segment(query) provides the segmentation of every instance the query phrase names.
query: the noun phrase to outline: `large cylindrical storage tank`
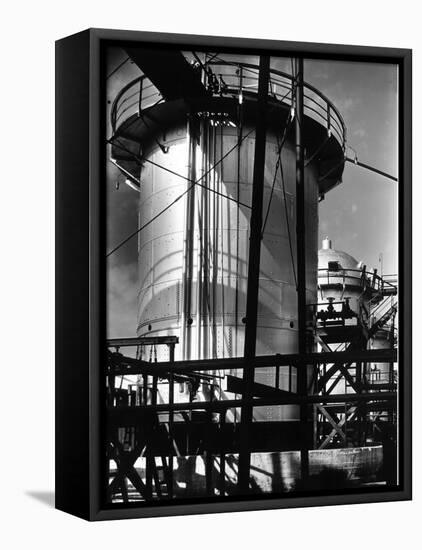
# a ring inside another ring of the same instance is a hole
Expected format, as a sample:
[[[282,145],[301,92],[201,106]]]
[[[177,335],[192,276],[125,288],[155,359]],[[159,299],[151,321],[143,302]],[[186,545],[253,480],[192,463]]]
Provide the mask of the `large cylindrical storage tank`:
[[[141,183],[139,216],[141,225],[150,220],[168,204],[190,187],[190,183],[175,174],[198,180],[205,187],[195,186],[181,199],[139,234],[139,268],[140,278],[138,335],[177,335],[180,339],[175,358],[186,359],[234,357],[243,355],[248,263],[250,208],[252,192],[255,138],[253,128],[243,127],[244,135],[251,134],[238,146],[238,129],[208,119],[200,121],[193,160],[189,145],[189,125],[168,130],[164,146],[169,148],[166,153],[154,143],[144,151],[147,159],[140,173]],[[265,172],[264,211],[269,208],[262,241],[257,338],[257,354],[294,353],[298,350],[297,296],[295,276],[296,224],[295,176],[296,158],[293,144],[288,140],[281,151],[283,178],[278,169],[275,185],[272,191],[278,156],[277,136],[271,131],[267,136]],[[306,170],[305,210],[307,254],[307,302],[316,302],[318,213],[318,185],[315,167],[311,165]],[[268,420],[293,419],[297,417],[296,407],[286,406],[257,411],[257,416]],[[256,370],[256,381],[272,386],[277,385],[275,367]],[[281,389],[296,391],[295,372],[289,381],[288,367],[281,367],[278,384]],[[213,170],[208,169],[224,157],[223,161]],[[189,269],[189,243],[191,247],[191,273]]]
[[[177,96],[183,84],[179,82],[175,97],[164,101],[157,94],[145,108],[140,96],[139,111],[120,121],[115,130],[114,156],[133,172],[140,185],[138,250],[139,254],[139,308],[137,336],[174,335],[179,337],[175,360],[240,357],[244,355],[244,343],[248,262],[259,259],[249,257],[249,236],[254,165],[258,67],[235,61],[220,68],[210,65],[214,78],[204,94],[194,98]],[[256,355],[298,353],[298,283],[296,233],[296,151],[292,77],[272,68],[269,90],[264,183],[263,229],[261,245]],[[306,300],[309,304],[317,302],[318,230],[318,198],[339,182],[343,171],[344,139],[344,123],[333,105],[315,89],[307,87],[305,97],[305,116],[303,122],[304,145],[307,156],[304,187],[304,228],[306,248]],[[293,367],[256,368],[255,382],[296,392],[296,373]],[[254,419],[268,421],[299,420],[299,406],[254,407]],[[139,86],[139,80],[124,87],[114,106],[114,121],[127,115],[133,87]],[[159,348],[157,360],[168,360],[167,350]],[[311,107],[306,117],[306,101],[314,101]],[[151,84],[146,80],[142,85],[150,90]],[[242,377],[242,372],[231,372],[233,376]],[[321,114],[314,107],[322,104]]]

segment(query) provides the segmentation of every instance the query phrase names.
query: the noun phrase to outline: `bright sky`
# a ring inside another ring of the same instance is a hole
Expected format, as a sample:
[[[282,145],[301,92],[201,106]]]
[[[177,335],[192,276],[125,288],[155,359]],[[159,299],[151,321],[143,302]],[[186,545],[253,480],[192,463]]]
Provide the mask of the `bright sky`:
[[[394,65],[342,62],[310,61],[305,64],[305,79],[317,87],[337,106],[345,121],[348,132],[348,144],[357,151],[359,160],[394,176],[398,176],[398,107],[397,69]],[[327,235],[332,239],[334,248],[343,250],[372,267],[379,267],[379,254],[383,253],[383,267],[386,274],[397,273],[398,257],[397,251],[398,207],[398,184],[388,179],[346,162],[342,184],[332,190],[320,204],[320,237]],[[354,157],[353,152],[348,150],[348,157]]]
[[[310,60],[305,62],[304,79],[324,93],[336,106],[344,118],[348,133],[348,144],[357,151],[359,160],[394,176],[398,175],[397,69],[394,65]],[[320,240],[327,235],[332,239],[334,248],[344,251],[367,264],[368,268],[380,268],[379,257],[383,255],[383,270],[385,274],[397,273],[398,265],[397,243],[398,215],[397,211],[398,203],[397,183],[346,162],[342,184],[328,193],[319,205],[320,229]],[[136,237],[109,258],[108,285],[108,332],[110,337],[125,336],[135,336],[137,309],[137,262]],[[137,206],[138,194],[123,183],[123,179],[109,162],[107,172],[107,203],[108,207],[107,246],[108,251],[137,228]],[[112,102],[120,88],[139,74],[134,64],[127,63],[108,80],[107,99]],[[120,50],[115,50],[108,63],[109,74],[127,56]],[[281,59],[273,63],[287,71],[291,63]],[[114,188],[118,178],[121,183],[119,191]],[[349,150],[348,156],[353,157],[353,152]],[[110,109],[110,103],[107,109],[107,117]]]

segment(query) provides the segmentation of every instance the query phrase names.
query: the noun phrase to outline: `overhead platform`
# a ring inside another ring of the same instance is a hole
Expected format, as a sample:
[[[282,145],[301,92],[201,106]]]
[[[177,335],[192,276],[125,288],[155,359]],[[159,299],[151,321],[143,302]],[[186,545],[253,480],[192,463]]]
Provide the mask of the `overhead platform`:
[[[238,104],[237,99],[230,97],[202,97],[201,99],[191,98],[187,101],[180,98],[153,106],[143,111],[141,115],[135,114],[121,124],[116,130],[112,139],[112,157],[121,162],[122,166],[135,177],[137,177],[142,159],[138,156],[140,143],[146,148],[154,146],[155,140],[159,140],[165,147],[166,141],[163,137],[166,129],[185,124],[187,113],[207,111],[227,113],[234,124],[238,124]],[[342,162],[343,154],[341,146],[333,135],[328,140],[315,161],[318,165],[320,174],[319,189],[322,196],[340,182],[344,166]],[[305,147],[307,151],[315,151],[326,136],[326,129],[309,117],[305,117]],[[271,111],[271,118],[270,127],[279,129],[284,127],[290,109],[289,105],[272,99],[268,104]],[[253,124],[255,119],[256,99],[253,94],[245,94],[243,116],[243,124]],[[293,134],[293,129],[288,133]]]
[[[127,47],[126,52],[144,74],[125,86],[117,96],[112,109],[112,156],[125,171],[138,179],[141,163],[140,150],[146,151],[159,143],[166,148],[165,131],[176,127],[185,127],[187,118],[192,113],[225,114],[235,126],[253,127],[256,122],[257,90],[243,86],[240,69],[251,72],[258,69],[250,64],[211,63],[207,68],[207,74],[205,78],[200,66],[193,66],[179,51]],[[309,84],[305,84],[304,142],[306,161],[318,165],[319,191],[321,197],[340,182],[344,168],[345,156],[346,129],[340,114],[335,107],[324,95]],[[270,73],[270,85],[268,101],[269,117],[269,129],[278,133],[282,132],[291,113],[292,104],[288,94],[293,85],[292,76],[272,69]],[[221,88],[215,87],[216,82],[221,82]],[[241,114],[239,108],[240,96],[242,105]],[[289,131],[293,140],[294,128]],[[151,89],[151,83],[155,90],[155,96]],[[214,87],[208,84],[213,79]]]

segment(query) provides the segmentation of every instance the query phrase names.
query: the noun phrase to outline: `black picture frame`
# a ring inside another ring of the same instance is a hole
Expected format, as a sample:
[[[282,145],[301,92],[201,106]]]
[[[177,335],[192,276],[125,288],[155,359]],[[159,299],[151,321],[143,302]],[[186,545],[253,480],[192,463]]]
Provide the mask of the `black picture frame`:
[[[412,266],[411,262],[412,92],[412,50],[403,49],[264,40],[98,29],[89,29],[56,42],[56,508],[88,520],[102,520],[252,510],[406,500],[412,499],[412,403],[411,388]],[[104,94],[101,78],[101,52],[104,45],[113,43],[164,44],[169,47],[225,48],[258,54],[290,55],[322,59],[396,63],[399,67],[399,274],[400,280],[399,337],[400,384],[398,390],[400,411],[399,424],[401,439],[399,449],[400,483],[396,490],[368,489],[338,494],[314,494],[284,497],[244,497],[217,502],[179,502],[175,504],[124,505],[111,507],[104,504],[101,487],[104,426],[102,407],[104,389],[101,384],[101,364],[104,359],[105,321],[105,207],[102,186],[104,179],[104,123],[102,109]]]

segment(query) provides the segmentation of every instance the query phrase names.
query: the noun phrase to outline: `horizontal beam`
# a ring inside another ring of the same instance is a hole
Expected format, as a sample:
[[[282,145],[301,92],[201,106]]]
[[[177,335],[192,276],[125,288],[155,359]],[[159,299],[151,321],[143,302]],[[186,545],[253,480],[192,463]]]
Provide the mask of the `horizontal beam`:
[[[143,415],[153,412],[184,411],[193,410],[218,411],[241,407],[246,404],[253,407],[266,406],[274,406],[298,404],[329,403],[346,403],[397,400],[397,392],[378,392],[376,393],[354,394],[322,395],[311,395],[289,394],[285,396],[280,396],[276,398],[269,398],[246,400],[242,399],[209,401],[199,402],[173,403],[175,404],[163,403],[155,405],[145,405],[133,407],[126,406],[118,407],[108,407],[108,414],[112,417],[119,416],[119,414]]]
[[[283,397],[287,395],[295,395],[290,393],[291,392],[277,388],[276,387],[254,382],[251,389],[252,395],[253,397],[270,398]],[[227,375],[226,378],[227,388],[227,392],[239,394],[244,394],[244,384],[243,379],[231,375]]]
[[[243,369],[248,367],[248,363],[243,357],[218,359],[192,360],[154,363],[127,357],[117,354],[111,354],[110,358],[111,362],[107,375],[124,375],[149,374],[159,376],[168,372],[179,373],[190,373],[196,371],[228,371],[234,369]],[[371,362],[397,362],[397,350],[380,349],[378,350],[358,350],[352,351],[311,353],[303,354],[280,354],[264,356],[257,356],[253,361],[253,368],[262,368],[274,366],[293,366],[298,367],[312,365],[338,363]]]
[[[390,400],[388,401],[377,401],[368,403],[365,403],[365,412],[391,411],[395,409],[397,405],[396,400]],[[336,403],[325,403],[324,408],[337,414],[341,414],[345,412],[344,408],[344,404]],[[355,418],[355,423],[357,420]]]
[[[380,391],[381,390],[386,390],[393,391],[397,389],[397,384],[395,383],[363,383],[362,386],[364,390],[376,390]]]
[[[123,338],[107,339],[107,346],[115,348],[126,347],[135,347],[143,345],[151,345],[176,344],[179,342],[179,338],[176,336],[153,336],[149,337],[127,338]]]

